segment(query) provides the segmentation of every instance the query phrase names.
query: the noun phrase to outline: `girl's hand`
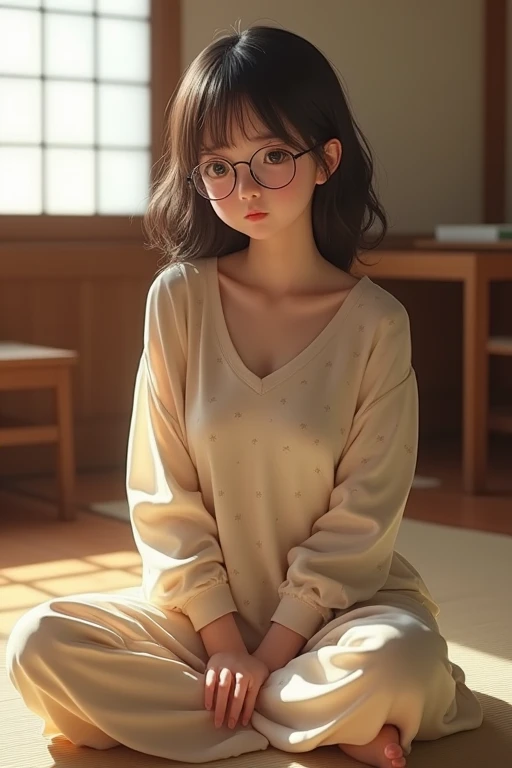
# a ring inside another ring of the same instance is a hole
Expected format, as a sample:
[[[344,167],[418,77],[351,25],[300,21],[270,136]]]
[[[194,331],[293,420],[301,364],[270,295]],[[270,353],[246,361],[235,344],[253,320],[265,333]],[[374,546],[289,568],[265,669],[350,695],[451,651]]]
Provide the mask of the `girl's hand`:
[[[207,665],[205,676],[205,706],[208,711],[215,707],[215,727],[221,727],[226,717],[228,727],[233,728],[237,725],[241,712],[243,725],[247,725],[251,719],[260,688],[271,673],[265,663],[246,652],[230,652],[213,654]]]

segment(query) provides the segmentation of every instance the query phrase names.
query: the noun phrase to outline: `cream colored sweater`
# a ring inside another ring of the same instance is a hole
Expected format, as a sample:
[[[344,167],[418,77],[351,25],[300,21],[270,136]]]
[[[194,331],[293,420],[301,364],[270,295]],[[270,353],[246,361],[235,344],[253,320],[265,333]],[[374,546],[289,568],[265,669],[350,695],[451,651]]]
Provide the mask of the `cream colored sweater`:
[[[393,549],[415,471],[418,435],[418,402],[416,377],[411,364],[410,328],[406,309],[391,295],[365,276],[357,283],[331,321],[309,346],[284,366],[262,379],[247,369],[231,341],[222,308],[216,257],[170,266],[154,280],[147,298],[143,350],[136,379],[127,458],[127,492],[135,541],[143,562],[143,592],[148,602],[187,615],[196,630],[229,612],[237,612],[260,637],[275,620],[309,639],[322,626],[355,603],[371,598],[378,590],[406,591],[437,616],[438,609],[417,571]]]

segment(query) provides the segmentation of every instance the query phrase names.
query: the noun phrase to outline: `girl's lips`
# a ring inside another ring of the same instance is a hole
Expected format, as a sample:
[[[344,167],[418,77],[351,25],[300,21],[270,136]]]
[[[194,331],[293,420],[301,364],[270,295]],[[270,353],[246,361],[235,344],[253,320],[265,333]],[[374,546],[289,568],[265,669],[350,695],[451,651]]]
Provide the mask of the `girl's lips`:
[[[248,214],[244,217],[247,219],[254,220],[258,220],[266,217],[269,214],[261,212],[263,213],[256,213]]]

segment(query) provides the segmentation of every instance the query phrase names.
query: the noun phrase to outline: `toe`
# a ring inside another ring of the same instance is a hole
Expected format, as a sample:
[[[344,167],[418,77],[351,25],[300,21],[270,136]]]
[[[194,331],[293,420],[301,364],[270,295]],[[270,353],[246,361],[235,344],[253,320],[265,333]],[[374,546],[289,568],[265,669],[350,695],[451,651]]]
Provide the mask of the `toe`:
[[[400,745],[395,743],[391,743],[386,746],[384,751],[386,756],[390,759],[398,759],[402,757],[403,753],[402,749]]]
[[[406,764],[406,760],[402,756],[402,758],[392,760],[392,764],[393,768],[405,768]]]

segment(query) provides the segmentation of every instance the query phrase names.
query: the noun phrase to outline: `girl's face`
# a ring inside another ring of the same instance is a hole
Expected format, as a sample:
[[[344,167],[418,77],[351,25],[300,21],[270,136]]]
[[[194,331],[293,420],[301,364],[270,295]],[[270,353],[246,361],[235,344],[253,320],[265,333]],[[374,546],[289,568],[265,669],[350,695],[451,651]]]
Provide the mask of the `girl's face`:
[[[236,185],[229,196],[223,199],[210,202],[216,214],[230,227],[255,239],[266,239],[290,226],[309,209],[316,185],[325,182],[324,172],[318,167],[311,154],[305,154],[296,160],[296,172],[294,178],[286,187],[271,189],[261,186],[252,176],[248,165],[236,165]],[[198,162],[218,160],[227,160],[234,164],[240,161],[250,161],[254,153],[261,148],[265,148],[265,161],[272,163],[279,162],[282,158],[277,150],[282,149],[296,154],[297,150],[289,146],[280,139],[269,136],[269,130],[253,115],[250,123],[249,140],[238,127],[232,134],[234,143],[232,147],[215,148],[215,152],[202,152]],[[252,219],[246,216],[253,211],[265,213],[264,217]],[[220,164],[212,167],[212,173],[221,174],[224,170]]]

